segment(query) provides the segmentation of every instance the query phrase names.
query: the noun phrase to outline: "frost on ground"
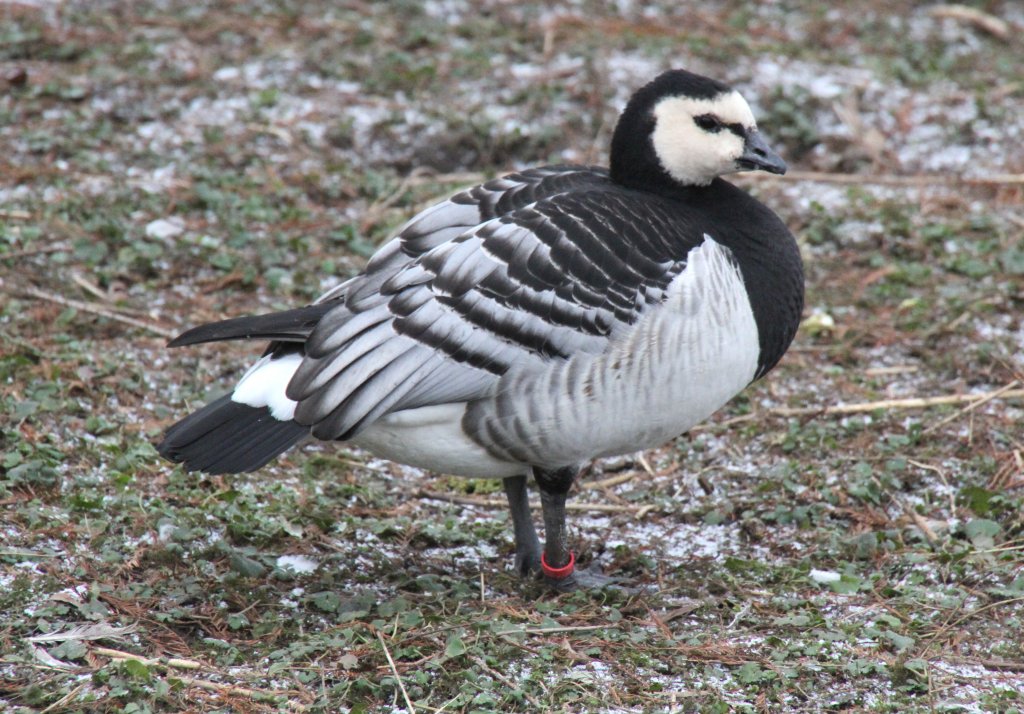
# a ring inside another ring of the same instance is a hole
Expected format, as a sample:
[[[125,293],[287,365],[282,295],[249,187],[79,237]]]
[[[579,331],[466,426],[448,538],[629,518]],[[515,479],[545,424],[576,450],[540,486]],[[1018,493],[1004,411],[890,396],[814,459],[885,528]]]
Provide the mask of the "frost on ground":
[[[1022,9],[1011,2],[984,5],[1014,31],[1000,40],[975,21],[936,16],[929,5],[870,2],[851,12],[814,3],[521,3],[451,0],[422,3],[187,3],[17,3],[0,9],[0,383],[0,708],[63,711],[175,710],[310,711],[1009,711],[1024,706],[1023,522],[1024,211],[1024,94],[1020,87]],[[790,178],[737,176],[799,235],[807,269],[807,321],[783,364],[710,421],[662,449],[594,464],[573,495],[570,523],[576,553],[636,591],[555,597],[513,575],[511,535],[500,486],[408,470],[338,445],[305,445],[254,475],[188,476],[161,463],[151,446],[168,423],[229,388],[262,346],[214,346],[169,352],[165,336],[204,320],[300,305],[351,274],[414,210],[481,178],[545,162],[604,163],[615,117],[634,88],[673,64],[712,74],[738,86],[792,167]],[[139,627],[125,640],[32,643],[29,637],[68,630],[85,622]],[[907,399],[953,397],[948,405],[911,410]],[[873,410],[825,416],[818,408],[866,404]],[[150,664],[125,665],[120,649]],[[974,405],[956,398],[997,393]]]

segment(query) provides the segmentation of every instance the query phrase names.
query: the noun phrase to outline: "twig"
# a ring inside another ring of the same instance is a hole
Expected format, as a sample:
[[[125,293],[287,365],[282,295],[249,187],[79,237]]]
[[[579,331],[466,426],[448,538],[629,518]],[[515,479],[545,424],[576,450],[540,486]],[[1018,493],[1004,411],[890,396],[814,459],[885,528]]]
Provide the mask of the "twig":
[[[764,414],[787,417],[794,416],[827,415],[864,413],[881,410],[918,409],[935,406],[968,403],[980,401],[988,401],[997,397],[1008,398],[1024,398],[1024,389],[1009,389],[1005,387],[993,392],[974,394],[956,394],[931,397],[897,399],[820,407],[801,407],[795,408],[779,407],[767,409],[762,413],[747,414],[721,423],[734,423],[761,418]]]
[[[956,491],[951,488],[945,472],[942,468],[929,464],[910,459],[908,459],[908,463],[919,468],[936,473],[946,490],[949,496],[949,510],[951,517],[957,513],[955,501],[956,497]]]
[[[934,549],[938,541],[938,537],[927,521],[908,504],[897,499],[896,501],[921,531],[931,548]]]
[[[637,456],[637,459],[644,470],[647,474],[653,478],[657,476],[657,474],[643,453],[642,453]]]
[[[995,393],[991,392],[976,394],[958,394],[919,398],[910,398],[817,407],[774,407],[734,417],[718,422],[711,422],[690,427],[689,433],[693,433],[726,427],[772,417],[829,416],[872,412],[878,410],[922,409],[934,406],[969,403],[981,400],[988,401],[995,398],[1011,399],[1024,398],[1024,389],[1007,389],[1003,387]]]
[[[473,498],[423,490],[417,492],[418,497],[427,499],[444,501],[452,503],[491,508],[507,508],[508,504],[505,500],[488,498]],[[575,511],[590,511],[614,513],[634,513],[637,517],[641,517],[654,508],[650,505],[638,506],[625,506],[609,504],[567,503],[565,509]],[[542,505],[537,501],[531,501],[530,507],[538,510]]]
[[[118,650],[101,647],[94,647],[91,651],[102,656],[120,660],[134,659],[147,666],[164,666],[179,669],[196,670],[205,668],[203,664],[195,660],[176,658],[170,658],[166,660],[153,659],[138,655]]]
[[[395,677],[410,714],[415,714],[415,709],[404,686],[404,684],[397,670],[397,668],[381,633],[378,630],[376,633],[377,637],[380,642],[388,662]]]
[[[628,471],[628,472],[610,477],[602,480],[591,482],[582,482],[579,485],[582,490],[601,490],[630,481],[637,476],[637,471]]]
[[[502,635],[519,634],[548,634],[574,632],[582,632],[611,629],[619,629],[614,625],[592,625],[590,626],[565,626],[541,628],[527,628],[519,630],[504,631],[497,633]]]
[[[478,657],[473,657],[472,660],[479,666],[490,674],[496,679],[501,682],[513,692],[520,688],[512,681],[496,670],[487,665],[483,659]],[[534,698],[524,691],[520,690],[525,699],[535,708],[533,710],[539,712],[543,710],[542,705]]]
[[[175,332],[160,327],[156,325],[138,320],[89,303],[69,299],[31,287],[19,291],[26,296],[48,301],[66,307],[100,316],[146,330],[163,337],[170,339],[176,336]]]
[[[977,659],[962,657],[947,657],[950,662],[957,664],[979,665],[987,669],[998,671],[1019,672],[1024,672],[1024,662],[1015,662],[1003,660],[985,659]]]
[[[945,623],[930,639],[922,651],[922,658],[931,649],[941,635],[957,628],[964,622],[986,611],[1002,606],[1024,602],[1024,597],[1019,597],[999,601],[988,604],[966,613],[954,621]]]
[[[83,276],[76,272],[71,272],[71,279],[84,290],[105,303],[109,303],[110,297],[97,286],[88,280]]]
[[[187,686],[195,686],[209,691],[246,696],[254,699],[277,696],[287,696],[289,700],[289,705],[304,711],[305,706],[295,701],[290,692],[274,690],[259,690],[190,677],[178,677]],[[172,658],[165,660],[153,659],[117,650],[106,648],[93,648],[92,652],[117,660],[136,660],[148,667],[160,667],[191,670],[202,669],[213,669],[195,660]]]
[[[952,175],[920,175],[906,176],[886,174],[853,174],[807,171],[791,171],[782,176],[759,173],[751,173],[743,175],[742,180],[799,182],[814,182],[856,185],[863,184],[870,184],[911,187],[946,186],[952,187],[965,185],[974,186],[1024,185],[1024,174],[995,174],[984,177],[968,177]]]
[[[932,397],[898,399],[830,406],[823,409],[819,408],[774,408],[768,411],[773,414],[780,416],[800,416],[820,413],[828,415],[833,414],[844,414],[863,413],[878,410],[916,409],[934,406],[969,403],[981,400],[988,400],[992,398],[993,392],[988,393],[943,395]],[[1005,390],[1000,389],[998,396],[1005,398],[1024,398],[1024,389]]]
[[[741,619],[747,615],[752,607],[750,602],[745,602],[728,625],[726,627],[727,630],[733,630]]]
[[[409,188],[411,180],[415,177],[424,173],[427,169],[419,168],[413,172],[399,183],[398,187],[389,195],[376,201],[368,207],[364,213],[361,223],[360,229],[365,232],[378,221],[385,211],[398,202]]]
[[[897,366],[877,367],[869,368],[864,371],[865,376],[883,376],[896,374],[915,373],[920,369],[915,365],[899,365]]]
[[[487,176],[483,173],[477,172],[435,173],[427,171],[411,174],[406,180],[407,185],[414,186],[431,183],[448,184],[459,184],[468,185],[480,183],[486,180]]]
[[[90,681],[86,681],[73,689],[66,694],[60,699],[40,711],[40,714],[43,714],[60,709],[71,702],[79,696],[84,689],[90,685]]]
[[[66,245],[51,245],[37,248],[27,249],[5,253],[0,253],[0,260],[7,260],[16,259],[38,255],[60,252],[68,249]]]
[[[187,686],[195,686],[209,691],[246,696],[256,699],[277,696],[289,696],[285,693],[273,690],[256,690],[239,686],[222,684],[217,682],[189,677],[178,678]],[[306,707],[290,698],[289,706],[305,712]]]
[[[938,5],[930,9],[929,14],[936,18],[953,20],[969,24],[997,38],[1006,41],[1010,35],[1010,25],[1005,21],[995,16],[977,9],[960,4]]]
[[[1020,383],[1016,380],[1012,380],[1009,384],[982,397],[955,413],[931,425],[922,431],[924,434],[928,434],[950,422],[955,420],[981,406],[1009,392]]]

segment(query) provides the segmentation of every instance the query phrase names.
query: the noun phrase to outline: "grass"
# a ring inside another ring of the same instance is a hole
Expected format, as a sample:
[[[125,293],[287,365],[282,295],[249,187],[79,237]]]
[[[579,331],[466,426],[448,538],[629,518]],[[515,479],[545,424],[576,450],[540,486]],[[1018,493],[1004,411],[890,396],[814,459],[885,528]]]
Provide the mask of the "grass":
[[[1024,709],[1024,411],[1019,394],[1024,358],[1022,183],[948,184],[950,176],[982,178],[1023,172],[1019,39],[1001,40],[908,3],[872,3],[842,15],[814,3],[622,6],[593,3],[551,10],[503,3],[302,4],[284,2],[9,5],[0,7],[0,491],[0,705],[13,712],[488,711],[647,712],[1009,712]],[[737,179],[775,209],[800,238],[808,267],[808,320],[781,366],[709,422],[656,452],[596,463],[576,494],[570,516],[578,555],[643,588],[556,596],[512,576],[510,527],[495,484],[415,472],[333,444],[298,449],[258,473],[223,478],[184,473],[160,460],[152,445],[175,418],[229,387],[254,352],[239,344],[168,352],[165,336],[207,319],[298,305],[362,267],[368,254],[416,209],[473,180],[542,161],[602,161],[616,110],[633,87],[672,62],[734,81],[753,99],[763,127],[801,172],[856,174],[858,184],[748,177]],[[990,392],[1011,390],[985,403],[902,408],[893,400]],[[877,175],[935,177],[932,185],[872,184]],[[867,413],[785,412],[877,401]],[[998,2],[985,7],[1020,26],[1020,12]]]

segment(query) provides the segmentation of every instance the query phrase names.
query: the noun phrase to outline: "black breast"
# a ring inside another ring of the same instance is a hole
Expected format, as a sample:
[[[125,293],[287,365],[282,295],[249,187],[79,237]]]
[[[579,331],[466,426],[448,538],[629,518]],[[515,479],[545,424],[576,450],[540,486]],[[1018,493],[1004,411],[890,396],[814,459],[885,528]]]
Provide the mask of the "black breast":
[[[777,215],[744,191],[721,179],[717,179],[708,186],[680,188],[673,197],[678,203],[681,220],[689,223],[732,251],[739,265],[759,331],[760,353],[758,368],[755,379],[762,377],[776,365],[790,345],[800,324],[804,298],[804,274],[798,246],[793,235]]]

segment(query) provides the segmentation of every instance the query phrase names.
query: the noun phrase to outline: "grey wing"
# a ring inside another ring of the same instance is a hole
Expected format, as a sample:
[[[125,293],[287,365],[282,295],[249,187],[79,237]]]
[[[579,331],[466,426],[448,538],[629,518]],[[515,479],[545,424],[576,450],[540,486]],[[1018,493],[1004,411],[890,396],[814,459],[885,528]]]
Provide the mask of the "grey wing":
[[[609,185],[607,170],[598,167],[554,166],[533,168],[499,177],[465,190],[417,214],[398,231],[395,237],[381,247],[372,257],[362,274],[335,287],[318,298],[317,303],[343,300],[351,310],[358,310],[368,301],[373,301],[382,284],[419,257],[465,232],[494,218],[502,216],[546,198],[587,187]]]
[[[328,312],[306,343],[306,356],[288,386],[288,397],[298,402],[295,419],[310,426],[318,438],[350,438],[385,413],[435,404],[469,401],[492,394],[500,377],[514,365],[519,371],[580,352],[599,354],[652,303],[660,301],[666,286],[685,264],[674,251],[679,247],[645,233],[631,236],[629,206],[617,206],[605,191],[560,194],[501,215],[444,241],[397,268],[368,294],[356,293],[355,308]]]

